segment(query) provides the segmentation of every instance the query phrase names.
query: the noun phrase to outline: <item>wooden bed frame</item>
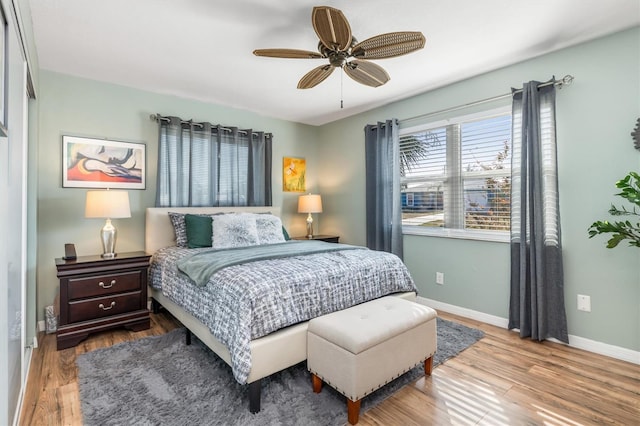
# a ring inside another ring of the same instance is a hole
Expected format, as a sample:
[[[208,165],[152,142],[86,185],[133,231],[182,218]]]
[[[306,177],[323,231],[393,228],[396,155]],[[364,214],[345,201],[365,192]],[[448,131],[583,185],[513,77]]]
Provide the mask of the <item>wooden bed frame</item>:
[[[261,379],[282,370],[306,360],[307,356],[307,321],[277,331],[263,337],[250,341],[252,368],[247,380],[249,388],[249,408],[252,413],[260,412]],[[145,250],[149,255],[161,248],[175,245],[175,233],[167,212],[190,213],[194,214],[203,213],[240,212],[269,213],[280,216],[280,207],[173,207],[171,208],[150,208],[146,210]],[[149,292],[155,311],[160,304],[185,326],[187,330],[196,335],[199,339],[228,364],[231,365],[230,355],[227,347],[216,339],[210,332],[208,327],[162,294],[162,292],[150,287]],[[414,300],[416,296],[415,292],[397,293],[397,295],[410,300]]]

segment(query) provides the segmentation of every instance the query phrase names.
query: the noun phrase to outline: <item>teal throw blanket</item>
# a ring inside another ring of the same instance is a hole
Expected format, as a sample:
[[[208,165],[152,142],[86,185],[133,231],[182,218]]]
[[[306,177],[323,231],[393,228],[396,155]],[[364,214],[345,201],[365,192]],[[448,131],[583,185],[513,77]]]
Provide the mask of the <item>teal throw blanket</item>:
[[[219,249],[203,251],[188,257],[178,260],[177,265],[178,269],[187,275],[198,286],[202,287],[206,285],[212,275],[220,269],[230,266],[263,260],[275,259],[287,257],[342,250],[357,249],[366,249],[363,247],[317,241],[305,241],[301,240],[282,243],[226,249]]]

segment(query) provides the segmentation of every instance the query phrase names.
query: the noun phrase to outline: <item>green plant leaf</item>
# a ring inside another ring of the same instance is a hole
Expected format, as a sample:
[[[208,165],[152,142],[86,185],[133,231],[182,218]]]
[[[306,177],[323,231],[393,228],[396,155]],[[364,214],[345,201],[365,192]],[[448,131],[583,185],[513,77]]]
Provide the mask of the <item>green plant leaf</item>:
[[[617,246],[624,238],[624,236],[620,234],[613,234],[612,238],[608,240],[607,248],[613,248]]]
[[[640,222],[632,224],[630,220],[610,223],[606,221],[596,221],[588,228],[589,239],[599,234],[607,233],[612,234],[607,243],[607,248],[613,248],[619,245],[621,241],[629,239],[629,246],[640,247]],[[629,210],[623,205],[619,208],[612,204],[609,213],[613,216],[640,216],[640,213],[636,210],[636,206],[640,207],[640,174],[634,172],[630,172],[622,179],[616,182],[616,187],[622,190],[617,195],[636,205]]]

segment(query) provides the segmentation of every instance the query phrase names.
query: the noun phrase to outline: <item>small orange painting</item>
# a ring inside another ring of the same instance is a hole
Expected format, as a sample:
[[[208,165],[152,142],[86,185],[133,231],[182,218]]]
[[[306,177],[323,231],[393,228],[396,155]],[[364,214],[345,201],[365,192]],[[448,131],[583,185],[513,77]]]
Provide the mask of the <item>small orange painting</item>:
[[[305,192],[306,190],[305,176],[306,170],[306,162],[304,158],[283,157],[283,190],[286,192]]]

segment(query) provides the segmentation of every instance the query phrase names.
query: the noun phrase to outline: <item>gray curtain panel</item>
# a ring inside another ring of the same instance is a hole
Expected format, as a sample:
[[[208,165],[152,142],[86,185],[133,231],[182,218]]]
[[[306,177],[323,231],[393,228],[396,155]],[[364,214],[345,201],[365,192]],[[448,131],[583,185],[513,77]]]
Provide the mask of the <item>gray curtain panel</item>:
[[[159,131],[156,207],[198,206],[257,206],[272,205],[271,175],[272,151],[272,136],[267,133],[246,129],[186,121],[176,117],[158,117]]]
[[[400,170],[398,120],[392,119],[372,125],[366,125],[365,130],[366,190],[366,228],[367,246],[371,249],[390,252],[402,258],[403,252],[401,199],[400,198]]]
[[[540,86],[539,82],[532,81],[524,85],[522,93],[514,93],[512,117],[513,145],[512,169],[511,220],[511,288],[508,329],[520,329],[520,336],[540,341],[552,337],[568,343],[567,325],[564,300],[563,267],[559,208],[555,120],[555,85]]]

